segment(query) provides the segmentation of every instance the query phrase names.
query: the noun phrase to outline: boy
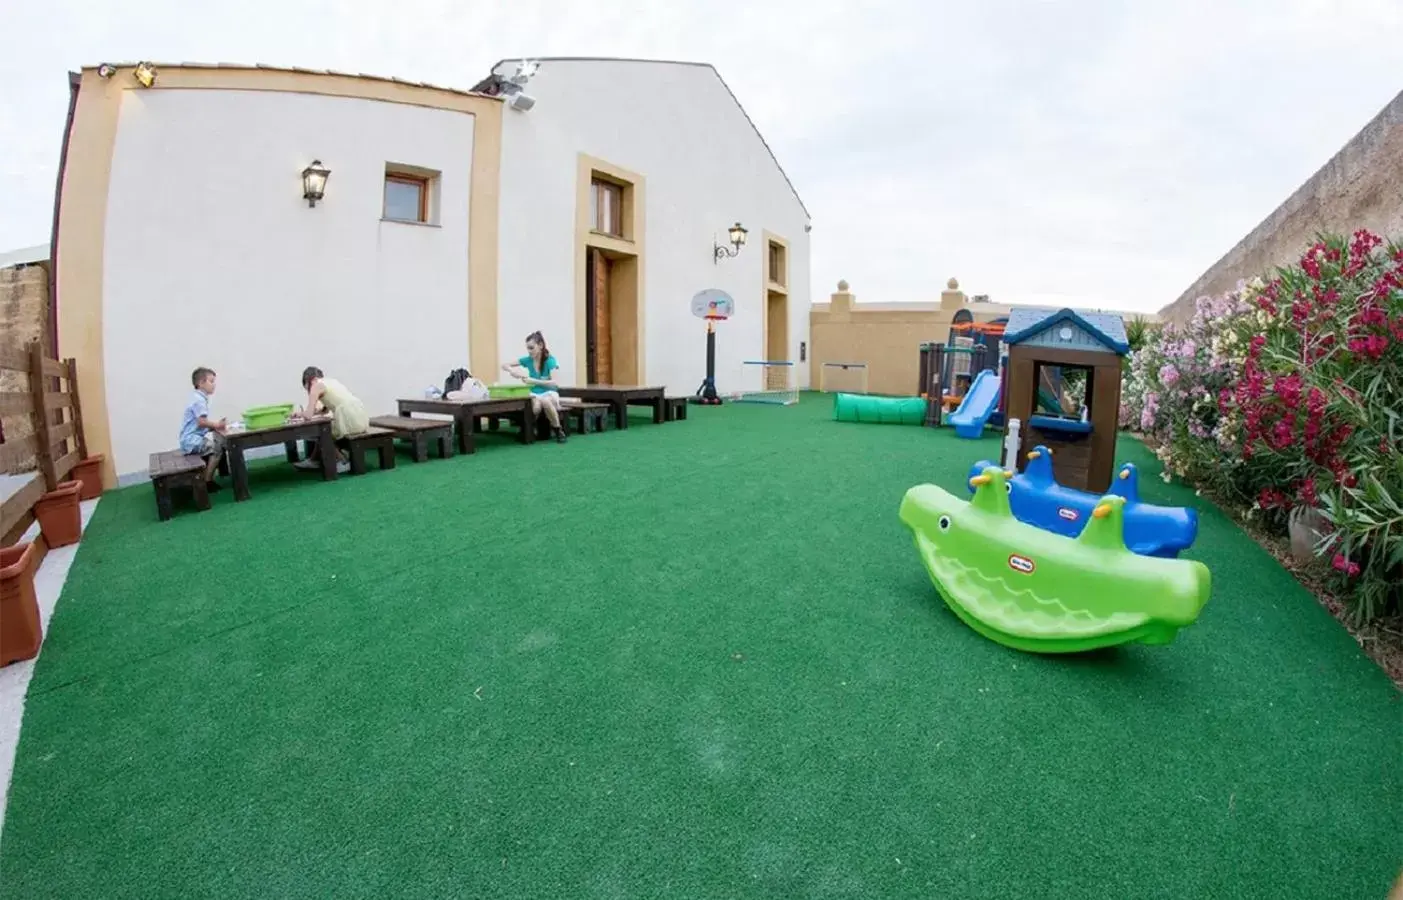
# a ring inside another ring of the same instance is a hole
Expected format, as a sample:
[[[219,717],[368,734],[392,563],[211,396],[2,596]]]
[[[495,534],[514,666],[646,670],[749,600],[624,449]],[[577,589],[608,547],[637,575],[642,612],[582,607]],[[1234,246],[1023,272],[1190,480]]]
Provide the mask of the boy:
[[[214,480],[217,467],[224,451],[224,433],[227,427],[226,419],[214,420],[210,418],[209,397],[215,392],[216,373],[209,368],[201,367],[194,370],[191,377],[194,389],[185,408],[181,429],[179,446],[182,452],[207,458],[207,466],[205,474],[208,490],[215,491],[220,489],[220,485]]]

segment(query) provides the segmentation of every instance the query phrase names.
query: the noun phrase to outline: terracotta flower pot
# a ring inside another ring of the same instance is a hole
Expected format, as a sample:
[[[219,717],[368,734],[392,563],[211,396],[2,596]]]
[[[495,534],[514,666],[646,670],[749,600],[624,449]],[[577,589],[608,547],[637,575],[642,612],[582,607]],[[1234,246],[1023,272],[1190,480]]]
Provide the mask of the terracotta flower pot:
[[[71,477],[80,482],[82,486],[79,495],[80,500],[86,501],[99,498],[103,491],[101,467],[104,460],[104,454],[97,454],[88,457],[74,466]]]
[[[34,573],[31,561],[35,556],[32,543],[0,548],[0,666],[32,658],[38,653],[42,639],[40,617],[34,585]]]
[[[80,483],[76,481],[62,482],[55,490],[43,495],[34,507],[34,515],[39,522],[42,534],[49,547],[54,548],[76,543],[81,536],[81,513],[79,502]]]

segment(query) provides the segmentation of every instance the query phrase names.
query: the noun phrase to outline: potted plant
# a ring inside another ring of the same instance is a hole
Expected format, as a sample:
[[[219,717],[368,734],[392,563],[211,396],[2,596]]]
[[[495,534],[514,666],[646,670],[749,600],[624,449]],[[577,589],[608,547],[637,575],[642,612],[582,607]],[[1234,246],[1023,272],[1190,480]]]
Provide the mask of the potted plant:
[[[41,640],[40,616],[34,586],[34,572],[31,563],[35,556],[32,543],[0,548],[0,666],[35,657],[39,651]]]
[[[44,538],[49,547],[54,548],[76,543],[81,536],[81,510],[79,504],[79,492],[82,486],[79,481],[67,481],[59,484],[56,489],[43,495],[34,507],[34,514],[39,523]]]
[[[82,486],[79,495],[79,499],[84,501],[98,498],[103,493],[102,474],[102,464],[105,458],[104,454],[97,454],[88,457],[75,465],[72,471],[72,478],[80,482]]]

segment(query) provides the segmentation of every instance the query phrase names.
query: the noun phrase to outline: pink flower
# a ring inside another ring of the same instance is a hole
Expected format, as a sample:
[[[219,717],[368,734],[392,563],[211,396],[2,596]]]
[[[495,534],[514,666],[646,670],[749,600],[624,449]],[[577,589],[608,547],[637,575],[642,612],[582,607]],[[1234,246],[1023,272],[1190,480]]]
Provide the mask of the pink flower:
[[[1332,560],[1332,567],[1351,577],[1358,575],[1360,571],[1359,565],[1347,559],[1343,554],[1337,553]]]
[[[1162,366],[1158,373],[1158,377],[1161,383],[1166,387],[1174,385],[1179,379],[1180,374],[1177,368],[1171,363]]]

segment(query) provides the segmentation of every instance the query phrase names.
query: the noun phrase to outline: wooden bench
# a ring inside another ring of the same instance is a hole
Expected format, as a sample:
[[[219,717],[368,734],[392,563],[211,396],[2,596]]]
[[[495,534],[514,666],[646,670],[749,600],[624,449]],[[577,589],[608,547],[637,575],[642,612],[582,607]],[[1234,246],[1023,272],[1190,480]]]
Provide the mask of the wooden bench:
[[[394,446],[395,434],[393,430],[372,426],[364,432],[348,436],[350,472],[353,476],[363,474],[367,471],[366,458],[368,451],[374,450],[378,452],[380,469],[384,470],[393,469],[395,465],[395,450]]]
[[[689,398],[684,396],[665,397],[666,411],[666,417],[667,421],[680,421],[687,419],[687,410]]]
[[[453,455],[453,422],[449,420],[414,418],[409,416],[388,415],[373,417],[370,422],[372,427],[392,431],[395,437],[409,441],[412,445],[414,462],[427,462],[430,446],[436,446],[439,458],[447,458]]]
[[[569,433],[580,435],[587,434],[592,430],[596,432],[603,432],[611,408],[609,404],[579,402],[561,404],[562,427]],[[544,441],[551,437],[548,420],[543,413],[537,415],[535,426],[536,439]],[[504,417],[488,416],[483,418],[485,429],[494,432],[499,430]]]
[[[173,516],[172,487],[191,487],[197,509],[206,511],[211,507],[205,478],[206,460],[199,455],[185,454],[180,449],[149,454],[149,476],[154,487],[159,520],[166,521]]]
[[[593,432],[603,432],[606,428],[607,419],[611,408],[609,404],[586,402],[562,404],[561,410],[570,424],[574,434],[583,435]]]

